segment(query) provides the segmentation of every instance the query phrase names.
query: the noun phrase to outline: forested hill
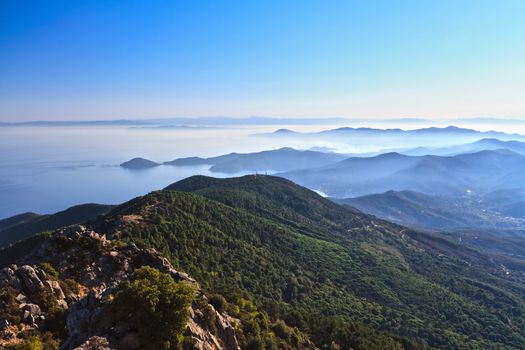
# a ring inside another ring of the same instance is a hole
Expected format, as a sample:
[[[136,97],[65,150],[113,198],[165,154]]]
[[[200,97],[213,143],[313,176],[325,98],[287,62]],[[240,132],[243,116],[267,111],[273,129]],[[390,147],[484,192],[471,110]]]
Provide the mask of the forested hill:
[[[56,213],[48,215],[41,215],[33,213],[24,213],[6,219],[0,220],[0,247],[10,244],[43,231],[54,230],[61,227],[93,220],[99,215],[109,212],[114,207],[110,205],[94,204],[87,204],[77,205]]]
[[[271,319],[280,319],[308,334],[318,347],[339,344],[342,349],[410,349],[430,347],[452,349],[525,349],[525,285],[523,280],[524,266],[522,261],[515,260],[507,267],[504,260],[495,260],[465,246],[376,219],[333,203],[304,188],[277,177],[259,175],[228,179],[217,179],[200,176],[192,177],[169,186],[165,189],[130,201],[119,206],[97,222],[95,229],[112,237],[134,242],[140,246],[153,247],[167,255],[174,265],[195,277],[209,293],[222,293],[231,304],[247,298],[266,311]]]

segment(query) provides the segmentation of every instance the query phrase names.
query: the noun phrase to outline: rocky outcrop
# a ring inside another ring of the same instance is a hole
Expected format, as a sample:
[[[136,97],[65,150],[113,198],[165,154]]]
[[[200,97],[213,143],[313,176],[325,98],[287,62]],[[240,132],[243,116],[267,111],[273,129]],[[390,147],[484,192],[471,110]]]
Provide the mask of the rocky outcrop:
[[[235,333],[235,329],[234,326],[238,321],[234,319],[230,319],[216,311],[212,305],[208,304],[206,312],[210,313],[212,316],[207,319],[204,315],[202,310],[194,307],[190,310],[190,320],[185,335],[190,337],[193,341],[194,349],[205,350],[234,349],[240,349]],[[207,324],[211,321],[208,319],[212,319],[213,324]],[[215,332],[210,332],[210,328],[215,330]]]
[[[58,320],[57,315],[65,315],[65,325],[67,329],[67,337],[60,346],[60,350],[78,350],[139,349],[143,346],[136,332],[118,319],[111,301],[119,284],[126,280],[135,269],[141,266],[150,266],[170,275],[177,282],[189,283],[199,290],[197,282],[184,273],[174,269],[170,262],[153,249],[142,249],[133,244],[124,244],[118,241],[111,240],[83,226],[75,226],[62,229],[44,241],[40,246],[17,261],[17,265],[11,265],[0,270],[0,288],[9,292],[9,305],[0,305],[11,312],[21,327],[13,327],[7,319],[0,319],[0,338],[7,338],[0,346],[20,341],[16,330],[21,329],[25,334],[48,328],[50,320]],[[194,302],[190,311],[190,318],[185,334],[195,349],[222,350],[240,350],[235,331],[236,320],[226,315],[222,315],[206,302],[206,297],[199,291],[200,302]],[[203,317],[203,304],[208,314],[213,314],[213,324],[209,324],[209,318]]]
[[[109,343],[107,339],[103,337],[95,336],[93,336],[87,340],[81,345],[75,348],[74,350],[113,350],[113,349],[109,347]]]
[[[37,274],[36,269],[28,265],[24,265],[17,270],[18,274],[22,281],[26,289],[31,293],[41,290],[45,287],[43,283]],[[41,277],[45,277],[45,275],[39,269],[39,274]]]

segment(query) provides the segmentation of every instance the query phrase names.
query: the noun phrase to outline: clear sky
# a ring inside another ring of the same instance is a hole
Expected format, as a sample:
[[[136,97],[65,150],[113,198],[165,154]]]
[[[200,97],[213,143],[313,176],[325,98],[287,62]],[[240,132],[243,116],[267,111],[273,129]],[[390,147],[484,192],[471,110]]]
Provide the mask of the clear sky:
[[[54,120],[136,118],[184,116],[246,116],[391,118],[410,117],[433,118],[490,116],[510,118],[525,118],[525,0],[383,0],[339,1],[335,0],[185,1],[106,1],[56,0],[52,1],[0,0],[0,120]]]

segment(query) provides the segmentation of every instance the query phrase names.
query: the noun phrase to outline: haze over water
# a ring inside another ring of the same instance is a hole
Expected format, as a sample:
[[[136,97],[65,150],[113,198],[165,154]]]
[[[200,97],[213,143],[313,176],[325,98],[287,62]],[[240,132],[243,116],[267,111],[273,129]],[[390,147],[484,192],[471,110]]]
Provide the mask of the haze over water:
[[[314,147],[324,147],[334,151],[350,153],[381,151],[384,145],[347,140],[343,143],[336,143],[287,139],[275,139],[252,136],[256,134],[275,131],[281,127],[299,131],[318,131],[344,126],[367,126],[380,128],[399,127],[399,123],[377,122],[370,121],[365,124],[356,122],[339,125],[290,125],[232,126],[225,128],[135,128],[111,126],[101,127],[0,127],[0,219],[23,212],[52,213],[74,205],[89,202],[116,204],[163,187],[178,180],[196,174],[227,176],[219,173],[209,173],[208,166],[192,167],[162,166],[148,170],[136,171],[120,168],[119,164],[134,157],[142,157],[160,162],[191,156],[209,157],[232,152],[251,152],[284,147],[307,149]],[[480,130],[494,130],[525,134],[525,125],[502,124],[498,125],[463,125]],[[430,126],[406,122],[400,128],[408,129]],[[446,127],[447,123],[434,125]],[[407,147],[412,145],[399,145]]]
[[[279,147],[279,142],[250,136],[250,134],[275,130],[275,127],[256,128],[170,129],[150,129],[119,127],[2,127],[0,131],[0,219],[23,212],[52,213],[80,203],[91,202],[109,204],[118,203],[163,187],[178,180],[196,174],[210,174],[207,167],[183,167],[163,166],[148,170],[134,171],[121,168],[119,164],[133,157],[142,157],[158,161],[166,161],[188,156],[212,156],[232,152],[248,152]],[[300,143],[289,146],[301,147]],[[222,176],[215,172],[212,176]]]

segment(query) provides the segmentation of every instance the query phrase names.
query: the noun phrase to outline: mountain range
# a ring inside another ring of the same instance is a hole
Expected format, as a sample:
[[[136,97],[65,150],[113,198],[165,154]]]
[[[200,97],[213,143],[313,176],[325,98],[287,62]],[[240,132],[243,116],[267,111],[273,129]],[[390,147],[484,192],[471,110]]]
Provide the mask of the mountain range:
[[[525,183],[525,156],[508,150],[487,150],[473,153],[461,154],[454,156],[409,156],[396,153],[387,153],[372,157],[352,157],[335,164],[317,168],[285,172],[280,175],[309,188],[321,191],[332,197],[355,197],[369,194],[382,193],[390,190],[401,191],[406,190],[415,191],[438,196],[456,196],[472,192],[482,194],[502,189],[517,188],[523,188]]]
[[[430,155],[437,155],[446,156],[457,155],[463,153],[471,153],[488,150],[506,149],[521,154],[525,154],[525,142],[510,140],[512,141],[503,141],[496,138],[485,138],[471,143],[437,148],[421,147],[413,148],[406,150],[398,150],[398,152],[407,155],[417,156]]]
[[[82,271],[93,262],[105,271],[110,261],[119,261],[138,249],[145,253],[150,247],[165,255],[175,270],[189,272],[207,295],[223,295],[226,309],[239,319],[239,343],[243,349],[264,348],[279,340],[281,344],[273,347],[285,349],[305,349],[309,341],[318,348],[389,349],[520,349],[525,347],[524,260],[481,251],[443,235],[426,233],[387,222],[334,203],[288,180],[271,176],[253,175],[237,178],[221,179],[195,176],[117,206],[82,229],[87,235],[76,233],[64,237],[62,231],[28,238],[0,251],[0,266],[21,266],[31,260],[25,255],[33,249],[36,253],[46,251],[50,239],[55,252],[49,257],[50,265],[57,270],[57,278],[72,279],[82,285],[87,272],[75,275],[73,271]],[[53,259],[76,246],[76,238],[80,248],[71,252],[77,259]],[[109,243],[92,242],[90,237],[109,238]],[[140,259],[129,266],[131,273],[140,266]],[[69,305],[70,312],[90,304]],[[72,321],[77,315],[67,317],[69,326]],[[46,265],[41,265],[48,271],[53,271]],[[102,276],[96,281],[106,281]]]
[[[383,129],[367,127],[345,127],[313,132],[300,132],[288,129],[279,129],[271,133],[256,134],[252,136],[275,139],[281,142],[296,142],[331,145],[343,151],[352,153],[377,152],[382,149],[401,150],[411,149],[415,146],[426,148],[438,148],[468,143],[472,143],[484,138],[494,138],[504,141],[525,141],[525,136],[495,131],[483,131],[453,126],[446,127],[432,127],[416,129],[402,129],[398,128],[388,129]]]
[[[384,129],[365,127],[345,127],[315,132],[299,132],[288,129],[279,129],[272,133],[268,134],[258,134],[265,136],[286,136],[315,137],[319,136],[334,137],[369,137],[373,136],[416,137],[433,137],[438,136],[442,137],[453,136],[465,136],[474,137],[478,139],[483,138],[516,139],[524,139],[524,136],[517,134],[511,134],[495,131],[482,131],[454,126],[446,127],[432,127],[409,130],[396,128],[388,129]]]
[[[36,126],[40,127],[67,126],[128,126],[132,127],[139,126],[165,126],[169,127],[200,126],[224,126],[226,127],[244,125],[315,125],[340,124],[348,122],[348,119],[340,118],[291,118],[251,117],[237,118],[231,117],[215,116],[213,117],[183,117],[161,118],[139,119],[98,120],[58,120],[54,121],[46,120],[7,122],[0,121],[0,127],[27,127]]]
[[[379,194],[372,194],[354,198],[334,199],[337,203],[346,204],[358,209],[363,212],[390,221],[404,225],[421,229],[444,231],[455,231],[463,229],[506,230],[525,229],[525,215],[523,210],[518,211],[517,208],[523,208],[523,195],[516,196],[516,191],[512,191],[512,195],[505,196],[501,192],[480,196],[473,194],[467,194],[456,197],[440,197],[412,191],[389,191]],[[501,197],[498,202],[490,199],[497,196]],[[517,198],[522,198],[520,202]]]
[[[215,157],[204,158],[196,157],[181,158],[162,163],[158,163],[142,158],[136,158],[121,164],[122,167],[130,169],[145,169],[161,165],[184,166],[210,165],[210,171],[229,174],[244,172],[270,172],[294,170],[327,165],[345,159],[345,155],[306,150],[296,150],[292,148],[280,148],[280,149],[249,153],[232,153]]]

